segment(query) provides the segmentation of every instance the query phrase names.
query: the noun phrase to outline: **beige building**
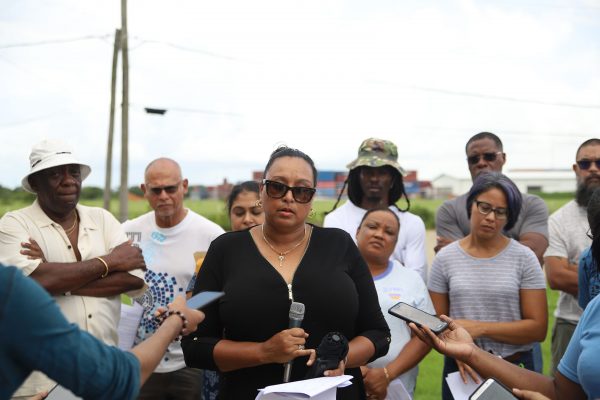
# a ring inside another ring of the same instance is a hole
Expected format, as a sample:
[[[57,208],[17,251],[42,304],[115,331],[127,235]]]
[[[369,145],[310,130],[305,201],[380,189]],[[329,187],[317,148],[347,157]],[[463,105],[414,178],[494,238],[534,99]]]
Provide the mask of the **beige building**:
[[[574,192],[576,188],[576,181],[574,172],[570,169],[514,169],[506,171],[506,175],[513,180],[522,193],[535,193]],[[467,192],[471,188],[472,182],[470,177],[454,177],[446,174],[442,174],[432,180],[433,192],[434,197],[439,198],[451,198]]]

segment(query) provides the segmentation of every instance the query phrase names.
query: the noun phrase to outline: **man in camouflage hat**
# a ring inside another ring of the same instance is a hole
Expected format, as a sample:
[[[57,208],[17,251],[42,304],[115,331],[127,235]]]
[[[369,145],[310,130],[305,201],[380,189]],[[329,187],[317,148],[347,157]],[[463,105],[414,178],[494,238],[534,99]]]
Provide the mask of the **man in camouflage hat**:
[[[355,240],[357,229],[364,215],[368,210],[385,207],[392,209],[398,217],[401,225],[398,241],[392,258],[398,261],[405,266],[418,272],[425,281],[427,268],[425,249],[425,227],[421,218],[409,212],[410,202],[404,188],[403,179],[405,172],[398,162],[398,154],[396,145],[390,141],[376,138],[368,138],[359,146],[358,157],[346,166],[350,170],[346,183],[348,188],[347,192],[349,200],[336,210],[337,202],[333,211],[326,216],[324,222],[324,227],[336,227],[347,231]],[[405,209],[400,209],[395,203],[404,197],[407,205]]]

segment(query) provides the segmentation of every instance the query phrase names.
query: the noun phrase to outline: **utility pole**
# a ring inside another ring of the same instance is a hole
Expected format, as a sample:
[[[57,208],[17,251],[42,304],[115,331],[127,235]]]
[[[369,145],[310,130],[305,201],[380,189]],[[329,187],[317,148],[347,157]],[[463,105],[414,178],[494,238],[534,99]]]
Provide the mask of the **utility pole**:
[[[111,92],[109,126],[107,149],[106,166],[105,183],[103,201],[103,205],[106,210],[110,211],[111,189],[112,165],[112,154],[114,131],[115,101],[116,93],[117,68],[121,37],[121,31],[116,28],[115,35],[113,53],[112,69]]]
[[[128,109],[129,103],[128,99],[129,95],[128,90],[129,77],[128,72],[128,41],[127,18],[127,0],[121,0],[121,36],[122,66],[122,114],[121,112],[122,122],[121,165],[121,169],[120,192],[119,196],[120,204],[119,219],[122,223],[128,219]]]

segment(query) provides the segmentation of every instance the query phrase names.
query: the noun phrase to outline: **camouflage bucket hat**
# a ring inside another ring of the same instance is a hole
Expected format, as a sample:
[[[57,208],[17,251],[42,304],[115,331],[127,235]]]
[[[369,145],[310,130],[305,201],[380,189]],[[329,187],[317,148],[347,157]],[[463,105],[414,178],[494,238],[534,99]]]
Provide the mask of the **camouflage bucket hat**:
[[[375,167],[390,166],[397,170],[403,177],[407,174],[397,161],[398,157],[398,154],[396,145],[390,141],[376,138],[371,138],[364,140],[360,146],[357,159],[348,164],[347,167],[350,171],[360,166]]]

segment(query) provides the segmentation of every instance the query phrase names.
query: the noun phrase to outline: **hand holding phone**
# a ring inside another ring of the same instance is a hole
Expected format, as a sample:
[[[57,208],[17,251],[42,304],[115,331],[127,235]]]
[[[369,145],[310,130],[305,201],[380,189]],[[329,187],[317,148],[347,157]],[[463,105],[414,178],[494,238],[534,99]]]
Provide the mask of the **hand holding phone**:
[[[448,326],[448,323],[433,315],[411,306],[403,302],[399,302],[388,310],[390,314],[402,319],[408,323],[413,322],[417,327],[426,326],[434,333],[438,334],[445,330]]]
[[[473,392],[469,398],[469,400],[512,400],[517,399],[510,390],[498,381],[493,378],[488,378]]]

